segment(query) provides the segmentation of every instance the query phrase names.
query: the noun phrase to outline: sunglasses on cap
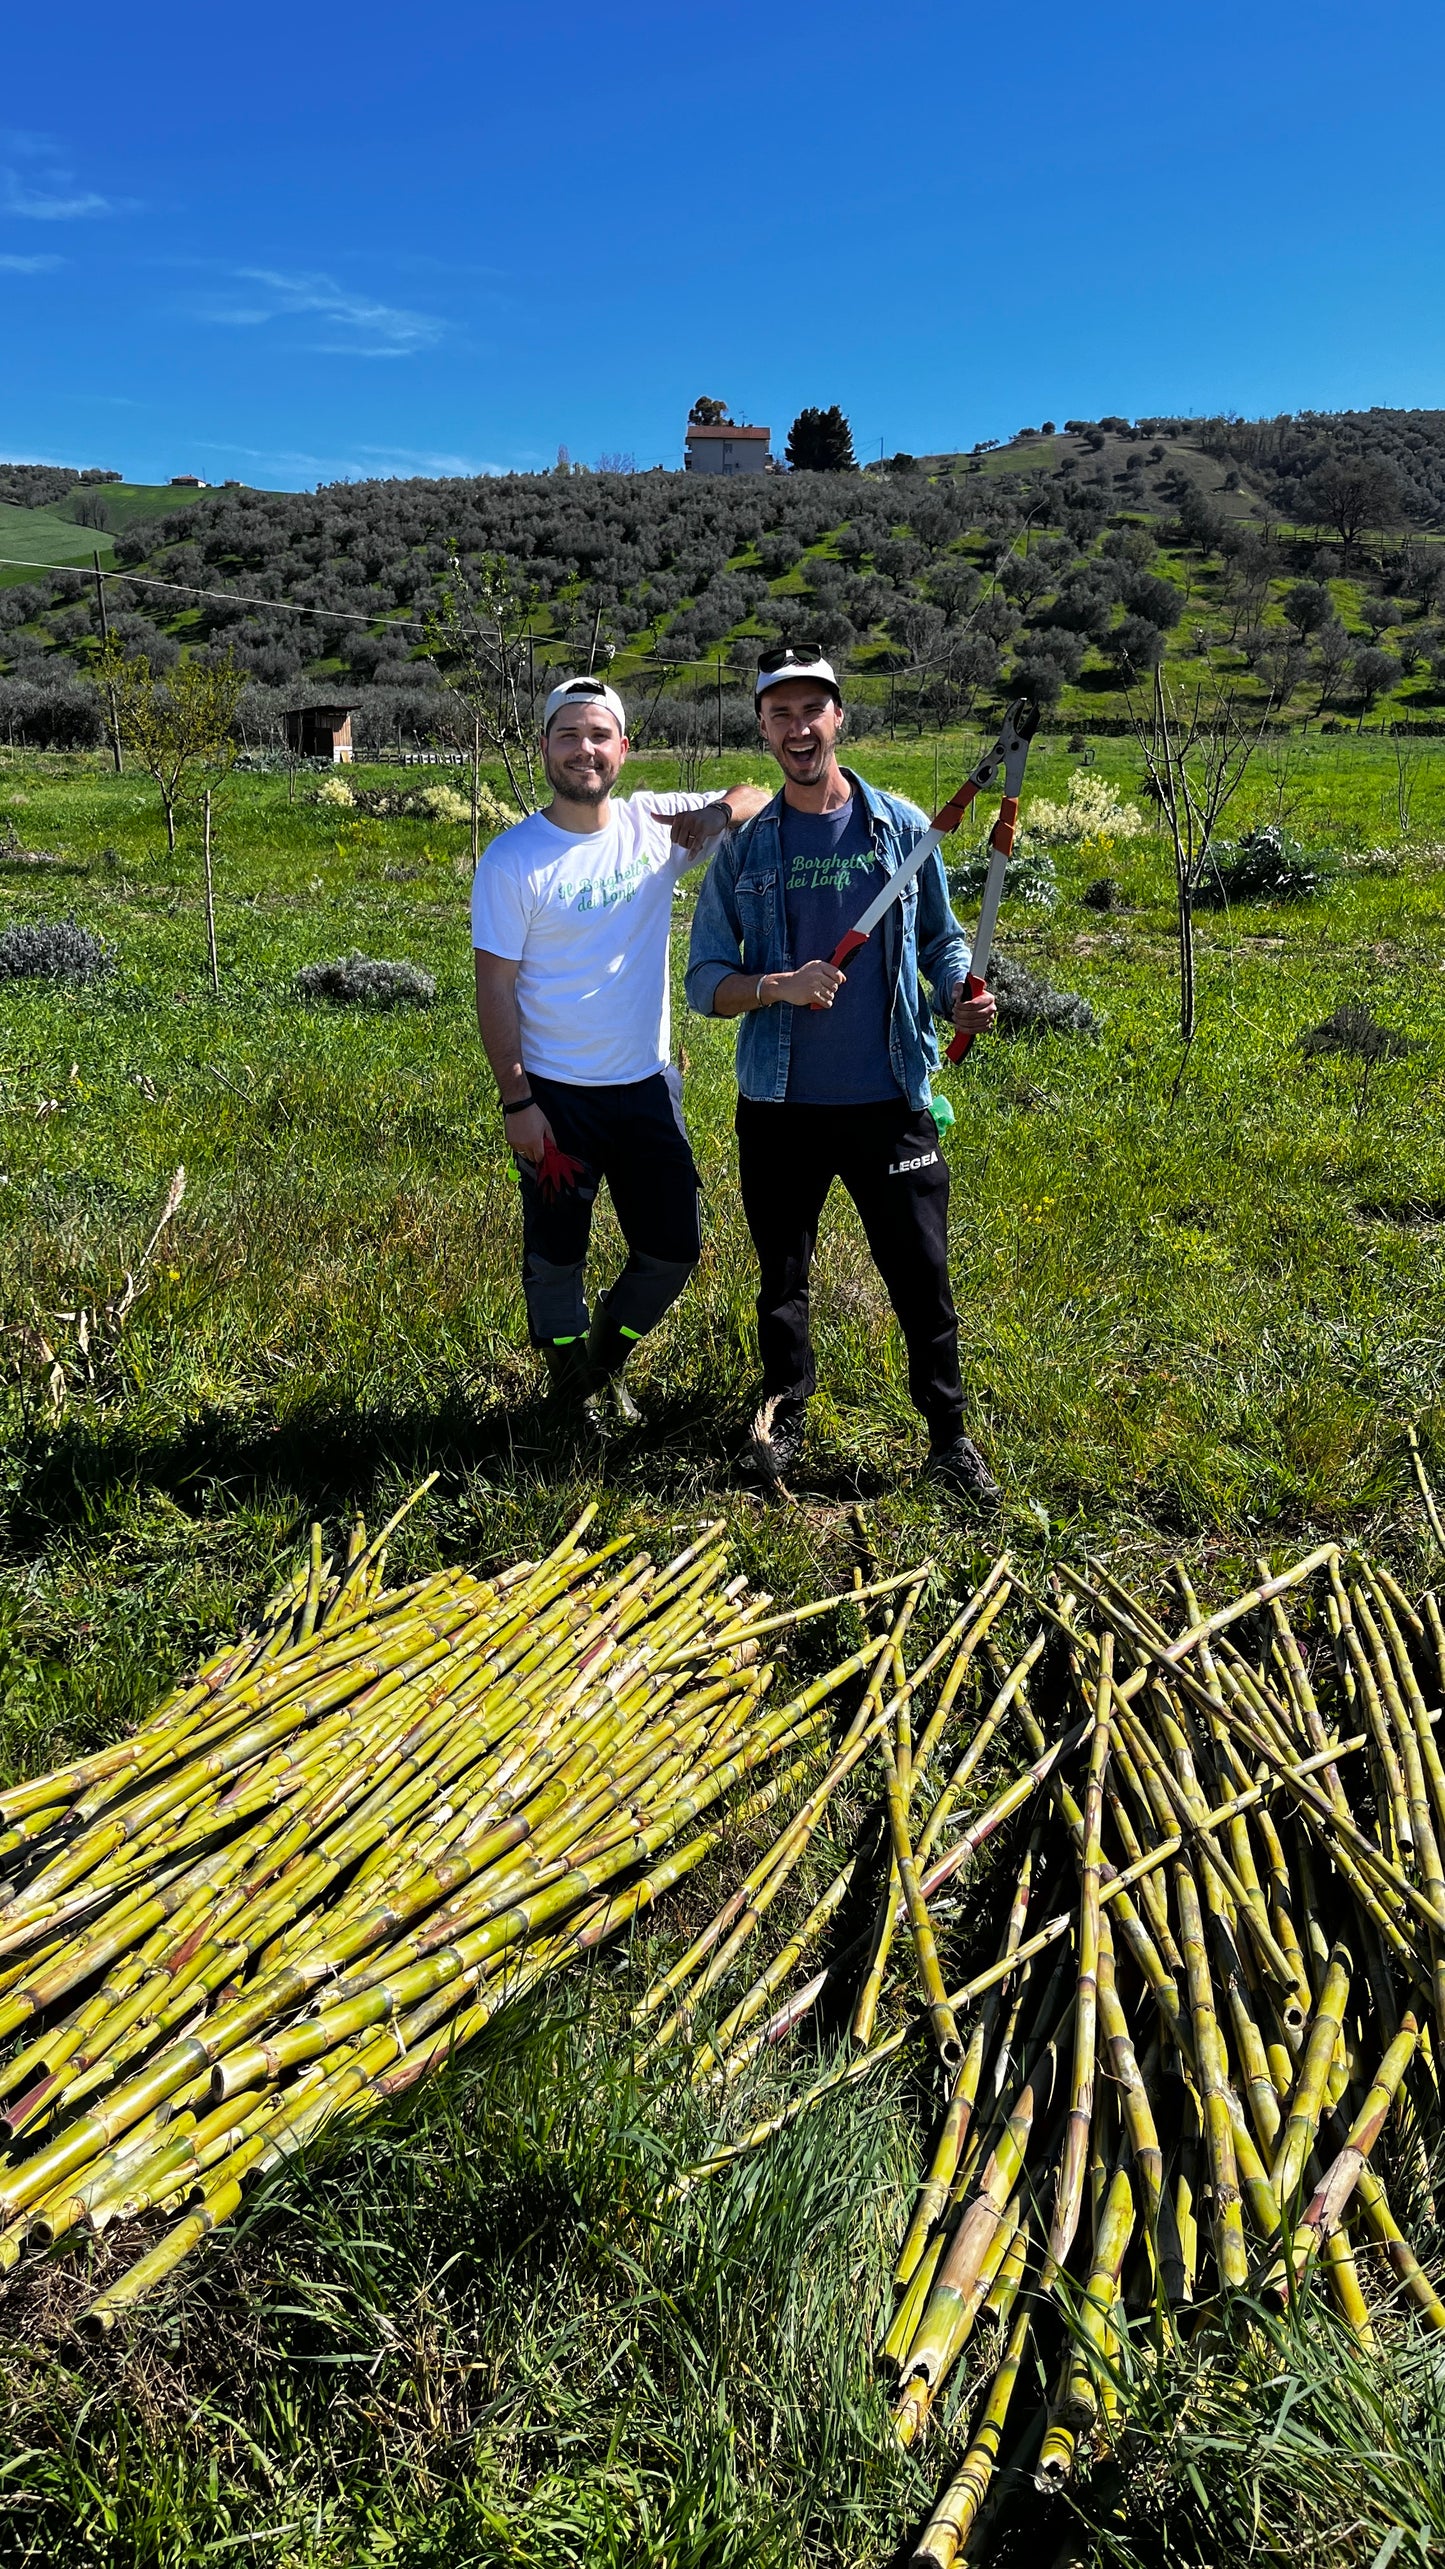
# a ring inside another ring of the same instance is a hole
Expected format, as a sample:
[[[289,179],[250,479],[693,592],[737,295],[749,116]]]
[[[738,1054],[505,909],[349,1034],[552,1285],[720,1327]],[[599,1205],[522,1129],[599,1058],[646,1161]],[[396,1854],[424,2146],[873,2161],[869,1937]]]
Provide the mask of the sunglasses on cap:
[[[825,657],[824,645],[810,644],[776,646],[759,655],[757,666],[759,674],[773,674],[786,667],[794,665],[812,666]]]

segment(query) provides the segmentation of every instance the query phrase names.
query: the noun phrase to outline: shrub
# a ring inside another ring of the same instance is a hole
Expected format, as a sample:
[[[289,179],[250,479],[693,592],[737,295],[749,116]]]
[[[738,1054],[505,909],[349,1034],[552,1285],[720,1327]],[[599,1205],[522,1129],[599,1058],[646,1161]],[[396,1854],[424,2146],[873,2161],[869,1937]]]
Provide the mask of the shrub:
[[[998,1029],[1003,1034],[1051,1032],[1097,1039],[1101,1031],[1101,1018],[1082,995],[1058,990],[1014,959],[995,952],[989,965],[988,984],[998,1002]]]
[[[402,1006],[430,1006],[436,998],[435,978],[412,963],[402,960],[371,959],[355,951],[343,959],[299,969],[294,983],[298,997],[308,1000],[380,1009]]]
[[[327,775],[318,785],[315,798],[318,803],[335,807],[350,808],[355,805],[356,797],[350,785],[343,779],[334,775]]]
[[[1123,906],[1124,898],[1122,887],[1114,878],[1104,877],[1095,880],[1088,885],[1082,895],[1083,905],[1099,912],[1111,912]]]
[[[346,799],[369,818],[409,817],[444,822],[466,822],[470,820],[470,796],[445,783],[412,789],[372,788],[346,791]],[[521,816],[483,781],[479,788],[479,816],[484,827],[495,831],[514,824]]]
[[[1286,901],[1310,897],[1333,868],[1323,859],[1307,856],[1276,824],[1268,824],[1242,838],[1234,848],[1222,841],[1209,852],[1210,869],[1195,895],[1197,907],[1218,907],[1240,901]]]
[[[0,979],[40,977],[88,984],[114,969],[115,950],[68,918],[57,922],[15,923],[0,933]]]
[[[1104,847],[1141,836],[1148,825],[1136,806],[1123,801],[1116,787],[1097,771],[1080,769],[1071,776],[1067,798],[1063,805],[1036,798],[1029,806],[1024,827],[1029,837],[1050,841]]]
[[[1051,909],[1057,904],[1059,889],[1053,863],[1047,855],[1026,852],[1010,859],[1005,872],[1004,896],[1032,907]],[[977,901],[983,893],[989,865],[989,852],[985,849],[953,869],[951,878],[954,889],[966,900]]]
[[[438,784],[420,790],[417,798],[428,817],[438,822],[465,822],[470,820],[470,800],[448,784]],[[485,818],[485,803],[494,799],[483,788],[482,811]]]
[[[1329,1018],[1298,1038],[1298,1049],[1307,1058],[1331,1054],[1348,1055],[1369,1063],[1384,1059],[1399,1058],[1413,1048],[1415,1039],[1381,1025],[1362,1002],[1343,1002]]]

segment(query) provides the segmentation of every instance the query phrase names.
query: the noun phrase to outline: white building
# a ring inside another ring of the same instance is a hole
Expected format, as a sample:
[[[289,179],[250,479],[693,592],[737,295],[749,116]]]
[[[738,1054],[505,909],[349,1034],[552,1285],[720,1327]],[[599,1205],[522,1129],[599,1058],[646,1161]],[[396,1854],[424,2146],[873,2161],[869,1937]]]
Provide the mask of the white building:
[[[730,475],[766,471],[770,460],[770,428],[763,426],[740,426],[727,422],[716,425],[689,424],[686,431],[685,470]]]

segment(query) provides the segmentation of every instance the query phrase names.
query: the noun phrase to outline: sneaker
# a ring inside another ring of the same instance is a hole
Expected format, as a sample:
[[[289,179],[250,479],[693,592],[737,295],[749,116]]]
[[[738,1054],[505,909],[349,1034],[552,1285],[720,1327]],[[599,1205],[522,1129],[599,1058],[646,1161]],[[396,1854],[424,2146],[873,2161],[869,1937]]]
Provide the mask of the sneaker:
[[[636,1340],[622,1332],[603,1306],[594,1315],[586,1344],[586,1358],[591,1390],[589,1413],[601,1427],[613,1420],[626,1428],[639,1424],[641,1412],[623,1380],[623,1371]]]
[[[609,1416],[619,1425],[630,1429],[640,1424],[642,1413],[619,1372],[600,1383],[588,1403],[589,1413],[597,1416],[599,1423],[606,1424]]]
[[[805,1416],[803,1406],[784,1408],[781,1404],[765,1401],[754,1419],[740,1467],[744,1474],[769,1489],[782,1484],[800,1461],[804,1442]]]
[[[981,1508],[996,1509],[1002,1502],[1002,1492],[979,1451],[967,1437],[960,1433],[951,1439],[932,1446],[925,1476]]]

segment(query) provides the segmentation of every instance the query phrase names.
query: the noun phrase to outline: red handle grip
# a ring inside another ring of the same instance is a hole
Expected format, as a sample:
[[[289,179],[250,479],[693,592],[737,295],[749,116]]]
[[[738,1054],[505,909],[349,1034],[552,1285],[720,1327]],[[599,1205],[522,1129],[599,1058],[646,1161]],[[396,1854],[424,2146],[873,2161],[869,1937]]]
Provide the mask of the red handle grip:
[[[850,958],[868,942],[866,937],[855,929],[847,932],[838,944],[829,960],[832,968],[845,972]],[[820,1009],[823,1003],[810,1003],[815,1012]]]
[[[960,1062],[966,1055],[975,1039],[972,1033],[958,1032],[948,1047],[947,1058],[951,1065]],[[975,999],[984,994],[987,984],[982,978],[970,972],[966,978],[964,987],[966,998]]]

